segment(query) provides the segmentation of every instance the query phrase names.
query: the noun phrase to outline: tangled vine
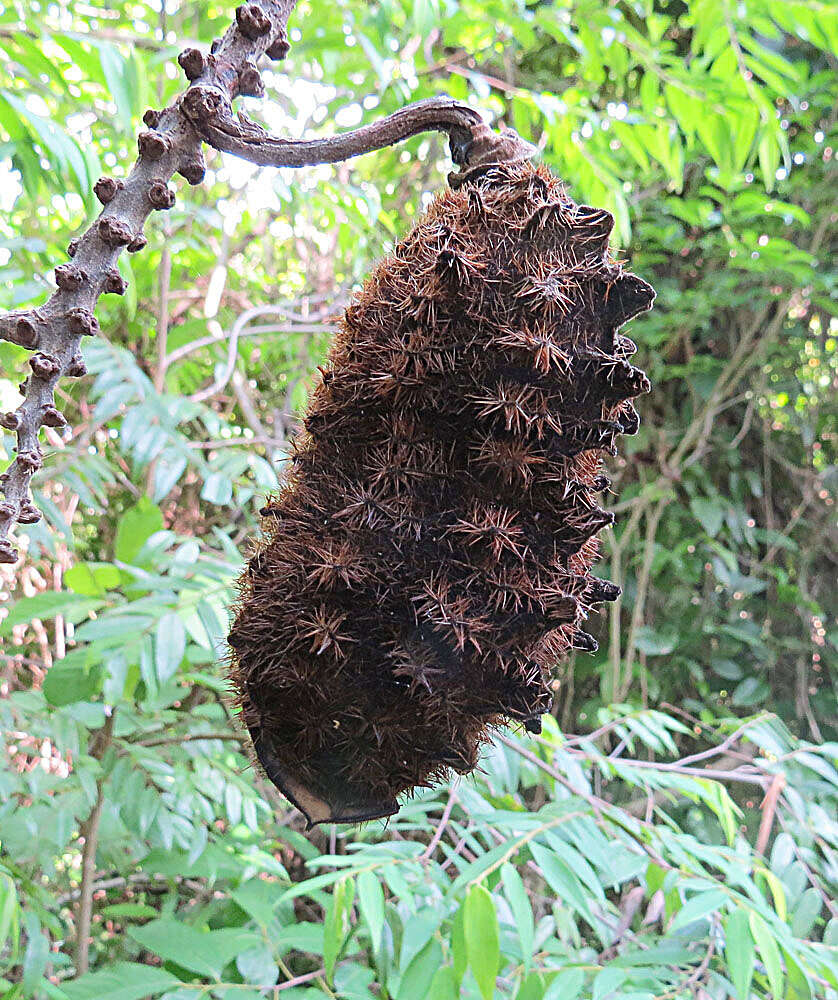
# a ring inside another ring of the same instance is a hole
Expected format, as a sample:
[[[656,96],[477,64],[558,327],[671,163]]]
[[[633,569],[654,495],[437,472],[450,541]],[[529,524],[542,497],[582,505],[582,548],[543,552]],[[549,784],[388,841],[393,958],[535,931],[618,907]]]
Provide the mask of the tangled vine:
[[[65,427],[68,421],[55,405],[54,391],[60,378],[86,375],[81,349],[82,337],[96,335],[99,328],[94,311],[100,294],[124,294],[127,286],[116,265],[122,252],[137,253],[148,244],[142,228],[151,212],[172,209],[176,194],[169,184],[176,172],[192,185],[201,184],[205,171],[202,143],[264,165],[297,167],[341,160],[390,145],[423,131],[436,130],[448,133],[453,160],[463,168],[527,158],[533,149],[512,133],[492,133],[474,109],[444,97],[412,104],[375,123],[332,138],[298,142],[274,137],[241,114],[233,116],[232,103],[237,96],[263,96],[264,86],[257,63],[262,56],[281,61],[288,54],[287,22],[297,0],[257,0],[237,7],[235,21],[206,54],[192,47],[181,52],[178,61],[190,83],[186,91],[164,110],[148,110],[143,118],[147,128],[138,135],[138,159],[127,178],[101,177],[94,189],[103,209],[94,223],[68,246],[69,260],[54,269],[56,289],[43,306],[0,314],[0,338],[31,350],[30,373],[20,386],[23,401],[15,411],[0,414],[0,426],[16,434],[16,456],[0,480],[0,563],[15,563],[19,557],[10,536],[15,523],[32,524],[42,517],[30,494],[31,479],[44,462],[39,436],[41,426]]]

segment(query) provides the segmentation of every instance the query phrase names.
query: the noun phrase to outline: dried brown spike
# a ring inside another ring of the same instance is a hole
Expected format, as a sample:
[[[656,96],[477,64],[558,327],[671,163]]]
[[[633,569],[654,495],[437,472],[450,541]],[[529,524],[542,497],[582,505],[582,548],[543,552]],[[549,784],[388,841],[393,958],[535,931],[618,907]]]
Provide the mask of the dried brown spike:
[[[148,242],[144,234],[140,233],[133,237],[127,245],[127,249],[129,253],[135,253],[140,251],[146,247]]]
[[[54,405],[44,405],[41,411],[41,421],[44,425],[57,428],[67,426],[67,420]]]
[[[17,431],[21,425],[22,420],[19,414],[13,411],[11,411],[0,414],[0,426],[12,432]]]
[[[66,375],[70,377],[82,377],[87,374],[87,369],[81,355],[75,355],[67,368]]]
[[[202,182],[206,173],[206,165],[202,155],[199,154],[197,158],[185,160],[178,167],[178,171],[187,181],[190,185],[195,186]]]
[[[37,347],[40,339],[38,330],[33,320],[26,316],[21,316],[17,322],[15,332],[18,344],[28,349],[33,350]]]
[[[22,524],[33,524],[38,522],[43,518],[41,513],[30,501],[22,501],[19,512],[17,517],[17,521]]]
[[[266,54],[270,59],[278,61],[284,60],[290,49],[290,45],[283,29],[266,51]]]
[[[514,722],[535,733],[552,700],[550,668],[572,649],[595,651],[597,641],[579,628],[596,603],[617,598],[620,589],[591,575],[598,532],[614,518],[594,500],[610,483],[600,470],[603,453],[613,453],[619,435],[634,428],[635,410],[627,400],[649,389],[645,375],[628,363],[628,342],[614,328],[651,301],[651,289],[612,261],[606,245],[613,221],[606,211],[572,205],[559,182],[543,167],[516,163],[473,170],[440,196],[390,257],[379,265],[349,309],[309,406],[283,489],[264,507],[263,537],[240,581],[241,598],[231,632],[232,676],[258,758],[270,778],[313,822],[362,820],[393,814],[400,794],[473,769],[493,727]]]

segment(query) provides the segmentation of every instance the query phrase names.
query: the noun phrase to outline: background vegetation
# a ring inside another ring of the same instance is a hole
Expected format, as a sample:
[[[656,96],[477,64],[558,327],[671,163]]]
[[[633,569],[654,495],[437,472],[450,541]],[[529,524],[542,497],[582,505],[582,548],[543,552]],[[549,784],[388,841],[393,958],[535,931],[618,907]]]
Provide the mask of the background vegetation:
[[[46,430],[50,456],[35,485],[46,520],[26,531],[24,561],[0,575],[0,721],[6,741],[0,783],[0,995],[11,998],[245,1000],[257,997],[653,999],[838,997],[838,775],[835,576],[836,380],[835,172],[838,23],[831,3],[706,0],[604,4],[590,0],[300,0],[288,59],[268,72],[268,100],[243,105],[287,135],[329,134],[438,92],[471,101],[536,142],[576,199],[612,210],[623,255],[659,290],[655,312],[631,324],[655,392],[642,400],[643,427],[612,466],[618,524],[605,540],[601,575],[621,583],[625,596],[594,624],[601,651],[557,665],[555,712],[540,740],[509,732],[488,748],[482,774],[412,800],[391,823],[302,833],[300,818],[250,768],[226,698],[222,656],[230,589],[265,493],[274,487],[313,370],[328,346],[335,315],[370,266],[411,224],[450,169],[441,139],[428,137],[335,167],[267,173],[217,155],[202,189],[179,188],[177,207],[148,223],[149,249],[120,263],[131,288],[123,300],[101,304],[102,337],[84,346],[91,376],[59,389],[72,431]],[[143,109],[171,101],[184,86],[175,58],[185,44],[205,46],[230,23],[232,3],[21,1],[0,5],[0,306],[42,302],[51,268],[97,210],[91,187],[100,174],[128,171]],[[14,408],[27,352],[0,342],[0,410]]]

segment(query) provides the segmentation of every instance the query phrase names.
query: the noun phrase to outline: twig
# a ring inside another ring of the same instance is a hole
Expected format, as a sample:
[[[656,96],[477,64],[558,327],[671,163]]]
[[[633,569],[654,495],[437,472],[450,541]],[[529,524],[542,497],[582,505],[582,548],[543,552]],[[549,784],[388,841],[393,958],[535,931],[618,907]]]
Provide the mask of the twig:
[[[247,743],[249,738],[244,735],[233,732],[209,732],[211,733],[187,734],[150,738],[145,740],[133,741],[131,745],[146,747],[150,747],[169,744],[178,744],[184,742],[206,740],[223,740]]]
[[[80,976],[87,972],[89,965],[89,940],[92,912],[93,887],[96,873],[96,856],[99,826],[104,800],[104,787],[107,776],[103,773],[98,779],[96,785],[96,798],[92,809],[88,817],[80,826],[79,837],[84,839],[81,868],[81,881],[76,921],[76,975]],[[111,710],[101,730],[97,732],[94,745],[90,755],[101,761],[111,743],[115,716],[115,710]]]
[[[755,852],[760,855],[764,855],[768,845],[774,821],[778,800],[786,784],[785,774],[781,772],[775,775],[765,794],[761,807],[762,815],[755,847]]]
[[[420,857],[420,861],[425,862],[430,860],[443,835],[451,814],[452,809],[457,799],[455,787],[452,787],[449,792],[449,796],[440,821],[428,846]]]

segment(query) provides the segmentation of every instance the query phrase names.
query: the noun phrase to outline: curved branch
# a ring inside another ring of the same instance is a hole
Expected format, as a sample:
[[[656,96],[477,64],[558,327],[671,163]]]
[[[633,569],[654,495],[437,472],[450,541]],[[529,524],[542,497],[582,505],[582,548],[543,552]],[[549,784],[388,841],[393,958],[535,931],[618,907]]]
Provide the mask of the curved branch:
[[[441,131],[448,135],[453,160],[456,164],[473,169],[494,163],[527,160],[535,154],[535,148],[511,131],[496,134],[485,124],[476,110],[449,97],[434,97],[410,104],[377,121],[340,135],[310,140],[289,140],[274,136],[241,113],[235,118],[226,102],[214,100],[208,89],[195,88],[186,95],[183,105],[195,128],[210,145],[259,165],[279,167],[297,167],[336,162],[390,146],[426,131]]]
[[[150,111],[143,117],[148,129],[138,136],[139,158],[125,181],[103,176],[94,189],[104,209],[92,226],[67,249],[72,261],[55,268],[57,290],[42,308],[0,315],[0,338],[38,352],[30,359],[31,376],[20,386],[24,399],[16,411],[0,415],[0,426],[17,433],[17,456],[0,481],[5,500],[0,506],[0,563],[14,563],[18,556],[8,536],[14,523],[34,523],[42,516],[30,499],[30,479],[43,462],[38,437],[41,426],[64,427],[67,421],[54,405],[54,389],[61,376],[80,376],[86,373],[80,350],[81,339],[98,331],[94,310],[101,293],[123,294],[127,286],[115,266],[123,250],[140,251],[146,244],[142,226],[152,211],[172,208],[175,197],[167,182],[177,171],[191,184],[201,184],[205,171],[201,141],[259,164],[294,167],[337,161],[390,145],[427,130],[447,132],[453,160],[464,169],[448,178],[452,185],[461,183],[473,170],[502,162],[515,162],[531,158],[536,149],[512,132],[494,133],[475,110],[446,97],[435,98],[409,105],[379,121],[333,138],[296,142],[275,137],[242,115],[233,118],[231,101],[239,95],[261,96],[265,91],[255,62],[264,54],[279,60],[287,54],[286,24],[297,0],[254,0],[236,8],[236,22],[206,55],[194,48],[183,50],[178,60],[191,84],[183,96],[163,112]]]
[[[125,181],[105,176],[94,187],[103,209],[91,227],[67,249],[72,260],[55,269],[57,289],[42,307],[0,315],[0,338],[37,352],[30,359],[31,375],[20,385],[24,400],[15,412],[0,414],[0,426],[17,434],[17,456],[0,480],[5,502],[0,503],[0,563],[14,563],[18,556],[9,537],[14,522],[34,523],[42,516],[30,499],[31,476],[42,466],[42,454],[38,439],[41,426],[66,427],[66,420],[54,405],[54,389],[62,376],[80,377],[86,373],[80,350],[83,335],[94,335],[99,328],[93,312],[101,293],[123,294],[127,286],[115,266],[122,251],[137,252],[147,244],[142,229],[151,211],[171,208],[175,198],[167,183],[177,171],[191,184],[200,184],[205,173],[200,137],[177,103],[161,112],[148,111],[143,119],[149,130],[138,135],[139,158]],[[297,0],[257,0],[237,7],[235,23],[213,45],[213,52],[208,58],[189,48],[178,59],[194,89],[209,87],[228,101],[251,85],[255,61],[265,53],[280,60],[287,53],[286,24]]]

